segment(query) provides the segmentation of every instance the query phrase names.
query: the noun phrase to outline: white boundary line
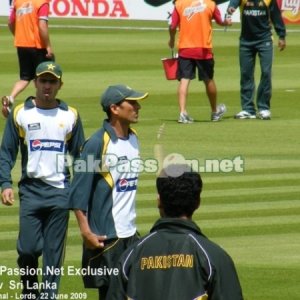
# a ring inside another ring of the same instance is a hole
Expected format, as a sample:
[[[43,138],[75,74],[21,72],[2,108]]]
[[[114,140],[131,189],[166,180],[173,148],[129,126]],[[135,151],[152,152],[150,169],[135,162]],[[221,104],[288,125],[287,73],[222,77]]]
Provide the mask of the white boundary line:
[[[168,27],[143,27],[123,26],[105,26],[85,25],[49,25],[50,28],[59,28],[64,29],[62,28],[69,29],[95,29],[104,30],[108,29],[125,30],[130,30],[151,31],[164,31],[168,30]],[[287,29],[288,34],[289,33],[300,33],[300,28],[298,29]],[[227,31],[235,32],[239,32],[240,30],[241,29],[236,29],[228,28]],[[213,30],[218,31],[224,31],[224,29],[222,28],[216,28]],[[0,24],[0,27],[7,27],[7,24]]]

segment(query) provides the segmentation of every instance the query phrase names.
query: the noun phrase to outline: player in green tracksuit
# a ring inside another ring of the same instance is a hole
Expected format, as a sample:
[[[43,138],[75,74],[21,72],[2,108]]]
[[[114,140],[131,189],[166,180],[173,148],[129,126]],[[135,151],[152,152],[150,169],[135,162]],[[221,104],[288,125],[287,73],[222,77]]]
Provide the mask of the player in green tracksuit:
[[[185,166],[181,170],[179,165],[174,166],[170,165],[162,173],[156,182],[158,194],[158,207],[162,218],[155,223],[150,232],[122,255],[119,267],[119,276],[113,279],[114,289],[111,289],[108,299],[113,300],[163,300],[167,299],[178,300],[243,300],[242,291],[234,264],[231,258],[223,249],[203,235],[200,229],[191,219],[194,212],[200,205],[200,195],[202,188],[202,182],[199,174],[191,171]]]
[[[17,159],[19,149],[21,154],[21,178],[18,185],[20,205],[19,215],[19,233],[17,246],[18,256],[18,265],[21,270],[22,294],[19,299],[55,299],[58,290],[64,253],[69,214],[68,195],[70,174],[66,157],[67,153],[75,158],[79,156],[80,148],[84,141],[84,134],[80,118],[76,109],[69,106],[64,102],[55,98],[62,85],[62,71],[59,65],[51,61],[40,64],[37,68],[34,82],[36,89],[36,95],[27,98],[25,102],[15,107],[8,117],[2,140],[0,155],[0,182],[2,203],[9,206],[14,204],[14,195],[11,172]],[[41,255],[42,257],[42,267],[37,266]],[[42,280],[38,283],[38,276],[42,274]]]
[[[286,31],[279,7],[276,0],[230,0],[227,11],[231,15],[239,5],[240,6],[241,18],[241,30],[239,51],[240,67],[240,87],[242,111],[234,116],[238,119],[251,119],[258,118],[267,120],[271,118],[270,106],[270,102],[272,94],[272,83],[271,78],[272,74],[273,52],[272,23],[279,38],[278,45],[279,49],[283,50],[286,45],[285,41]],[[255,82],[254,77],[255,65],[255,61],[257,54],[260,61],[261,75],[259,84],[257,89],[256,104],[256,108],[254,103],[255,93]]]
[[[70,207],[74,210],[84,242],[82,261],[82,268],[89,271],[82,275],[85,287],[98,289],[99,300],[111,299],[105,295],[110,288],[110,276],[105,272],[97,272],[101,270],[110,270],[115,269],[118,258],[128,246],[134,243],[139,238],[135,221],[136,217],[135,200],[141,163],[138,137],[130,125],[138,121],[140,106],[139,101],[147,97],[149,93],[138,92],[125,85],[112,85],[107,88],[101,97],[101,104],[108,117],[103,123],[103,127],[91,136],[84,145],[80,159],[75,162],[74,177],[70,192]]]

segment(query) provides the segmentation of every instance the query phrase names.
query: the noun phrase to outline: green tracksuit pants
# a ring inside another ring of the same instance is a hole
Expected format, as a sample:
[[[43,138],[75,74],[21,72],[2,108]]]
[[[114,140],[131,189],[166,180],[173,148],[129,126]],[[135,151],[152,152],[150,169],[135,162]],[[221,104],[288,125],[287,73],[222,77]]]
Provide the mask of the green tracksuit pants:
[[[58,289],[61,274],[60,272],[64,256],[65,245],[69,214],[67,207],[68,194],[66,189],[61,189],[50,186],[40,181],[33,180],[25,184],[20,184],[19,188],[20,206],[19,234],[17,246],[17,250],[19,255],[18,262],[20,269],[26,270],[26,274],[21,274],[21,278],[24,287],[22,293],[24,295],[30,295],[35,294],[36,298],[40,294],[41,299],[54,299]],[[42,254],[42,266],[38,268],[38,259]],[[42,276],[42,280],[38,285],[38,275]],[[37,270],[36,274],[33,273]]]
[[[273,44],[272,40],[250,42],[241,40],[240,43],[239,55],[240,63],[240,87],[241,103],[242,109],[252,114],[255,114],[256,110],[269,110],[272,91],[272,84],[271,80],[273,56]],[[255,104],[255,94],[256,90],[255,83],[255,65],[257,55],[259,59],[261,73],[256,98],[256,107]]]

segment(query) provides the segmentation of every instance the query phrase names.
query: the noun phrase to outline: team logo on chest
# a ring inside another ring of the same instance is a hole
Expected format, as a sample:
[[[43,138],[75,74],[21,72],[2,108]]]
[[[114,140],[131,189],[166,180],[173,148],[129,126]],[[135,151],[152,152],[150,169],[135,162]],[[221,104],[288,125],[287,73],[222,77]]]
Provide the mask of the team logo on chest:
[[[30,150],[31,152],[40,151],[48,151],[63,152],[64,146],[64,141],[45,139],[36,139],[34,140],[30,140]]]
[[[128,178],[118,179],[117,183],[116,184],[116,188],[117,192],[124,192],[136,190],[137,186],[137,177],[133,177],[135,178]]]

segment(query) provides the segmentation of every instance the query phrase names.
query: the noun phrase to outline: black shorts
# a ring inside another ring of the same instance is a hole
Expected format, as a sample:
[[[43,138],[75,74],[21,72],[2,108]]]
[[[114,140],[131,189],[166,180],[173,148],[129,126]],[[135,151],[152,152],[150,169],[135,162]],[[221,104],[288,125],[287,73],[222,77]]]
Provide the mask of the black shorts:
[[[83,277],[84,286],[87,288],[99,288],[105,286],[109,286],[111,276],[117,276],[112,273],[108,273],[117,268],[119,259],[122,253],[130,246],[135,243],[139,239],[139,235],[135,234],[134,236],[126,238],[122,238],[109,240],[105,242],[105,247],[102,249],[93,249],[93,250],[83,247],[82,268],[87,271],[88,274],[84,274]]]
[[[35,78],[35,73],[36,67],[42,62],[50,60],[46,57],[47,51],[46,49],[40,49],[24,47],[17,47],[17,51],[19,63],[19,67],[20,73],[19,75],[21,80],[24,80],[29,81]]]
[[[203,81],[213,79],[214,73],[214,59],[200,60],[181,57],[179,55],[178,63],[178,67],[177,76],[178,80],[182,79],[182,78],[191,80],[195,78],[196,69],[197,67],[198,73],[198,80]]]

